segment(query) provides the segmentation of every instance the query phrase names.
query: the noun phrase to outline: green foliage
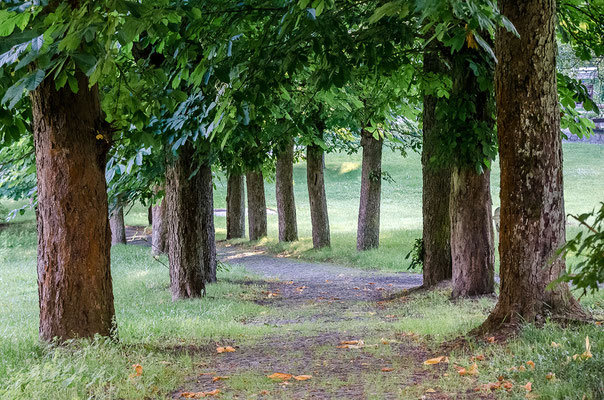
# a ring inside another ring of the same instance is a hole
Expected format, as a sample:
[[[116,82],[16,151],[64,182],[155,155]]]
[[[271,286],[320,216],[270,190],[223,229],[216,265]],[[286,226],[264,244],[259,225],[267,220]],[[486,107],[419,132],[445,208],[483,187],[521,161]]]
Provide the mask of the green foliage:
[[[412,250],[405,256],[405,260],[411,258],[411,262],[408,269],[413,270],[417,269],[421,270],[423,269],[424,251],[424,246],[422,238],[417,238],[414,242]]]
[[[589,291],[593,293],[599,290],[599,285],[604,283],[604,201],[597,212],[595,210],[591,212],[581,214],[577,216],[571,215],[571,217],[577,220],[584,229],[579,232],[575,237],[568,241],[558,252],[565,258],[570,254],[574,254],[578,259],[577,263],[573,265],[569,265],[566,271],[551,286],[557,285],[561,282],[570,282],[575,287],[580,290],[585,294]]]

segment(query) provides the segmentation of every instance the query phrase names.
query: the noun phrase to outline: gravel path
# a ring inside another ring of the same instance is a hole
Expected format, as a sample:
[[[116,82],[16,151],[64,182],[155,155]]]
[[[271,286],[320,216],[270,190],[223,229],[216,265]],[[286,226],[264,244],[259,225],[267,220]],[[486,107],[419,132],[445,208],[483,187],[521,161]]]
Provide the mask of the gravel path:
[[[288,286],[301,293],[296,298],[319,298],[323,297],[336,298],[340,300],[373,300],[386,298],[395,293],[422,285],[422,275],[414,273],[394,272],[385,272],[359,269],[324,263],[312,263],[294,259],[270,255],[260,250],[250,250],[238,246],[226,245],[219,245],[217,249],[218,259],[225,263],[242,265],[249,271],[268,279],[294,282]]]

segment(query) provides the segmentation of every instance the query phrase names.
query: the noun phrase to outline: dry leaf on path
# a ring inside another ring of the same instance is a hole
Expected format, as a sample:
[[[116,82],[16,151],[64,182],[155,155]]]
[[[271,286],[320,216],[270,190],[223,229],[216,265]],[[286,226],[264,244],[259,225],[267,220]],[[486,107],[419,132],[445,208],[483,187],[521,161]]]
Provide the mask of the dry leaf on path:
[[[281,380],[283,381],[291,379],[294,376],[291,374],[277,372],[270,375],[268,375],[268,378],[275,380]]]
[[[435,390],[431,388],[428,389],[424,392],[427,393],[436,393],[436,390]]]
[[[343,345],[355,345],[359,344],[360,341],[358,340],[352,340],[348,341],[341,341],[340,344]]]
[[[492,337],[488,337],[487,340],[488,343],[495,343],[495,338],[493,335]]]
[[[227,347],[217,347],[216,351],[218,352],[216,353],[225,353],[234,352],[236,351],[235,348],[234,348],[230,346],[225,346]]]
[[[313,377],[310,375],[300,375],[296,376],[293,376],[294,379],[299,381],[303,381],[311,379]]]
[[[425,361],[424,362],[423,364],[426,365],[431,365],[438,364],[442,362],[448,363],[449,362],[448,357],[444,356],[440,356],[438,357],[432,358]]]
[[[485,356],[482,354],[474,356],[473,355],[470,359],[470,361],[483,361],[485,360]]]
[[[386,367],[385,367],[380,370],[383,372],[389,372],[394,371],[394,368]]]
[[[218,395],[220,393],[220,389],[215,389],[215,390],[207,392],[182,392],[179,397],[190,398],[201,398],[205,397]]]
[[[216,376],[212,378],[212,382],[217,382],[217,381],[229,379],[229,377],[227,376]]]

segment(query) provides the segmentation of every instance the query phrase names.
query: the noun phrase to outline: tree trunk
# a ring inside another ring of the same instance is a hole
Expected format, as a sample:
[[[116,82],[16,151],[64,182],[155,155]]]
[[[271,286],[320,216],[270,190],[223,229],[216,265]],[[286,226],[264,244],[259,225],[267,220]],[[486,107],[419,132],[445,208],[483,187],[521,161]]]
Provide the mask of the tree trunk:
[[[126,235],[124,221],[123,205],[119,200],[110,216],[111,243],[112,245],[119,244],[126,244]]]
[[[313,248],[317,249],[330,246],[330,231],[324,180],[323,161],[323,149],[315,144],[307,146],[307,183],[309,196],[312,230]]]
[[[147,213],[148,219],[148,223],[151,227],[153,224],[153,207],[149,205]]]
[[[211,164],[204,163],[198,172],[201,176],[201,206],[203,229],[202,235],[203,237],[203,246],[204,274],[207,282],[216,282],[216,267],[217,267],[215,234],[213,196],[213,186]]]
[[[246,180],[248,203],[248,213],[249,239],[253,241],[258,240],[267,235],[267,217],[263,175],[261,171],[251,171],[246,174]]]
[[[166,219],[167,209],[166,196],[161,201],[152,207],[152,255],[158,255],[168,252],[168,240],[167,217]]]
[[[202,203],[201,195],[203,188],[201,173],[197,173],[191,177],[196,168],[193,157],[194,151],[192,144],[187,142],[180,150],[178,158],[167,167],[166,178],[167,219],[169,243],[168,248],[172,300],[200,297],[205,289],[205,281],[203,265],[203,236]]]
[[[436,151],[439,141],[438,133],[439,129],[435,114],[437,103],[437,98],[433,96],[424,94],[423,99],[423,127],[422,166],[423,186],[422,190],[423,238],[423,287],[430,287],[444,280],[452,278],[452,263],[451,259],[449,202],[451,173],[450,168],[438,166],[431,162],[431,158]],[[428,49],[424,54],[424,73],[435,73],[442,72],[443,66],[439,58],[439,53],[434,49]]]
[[[382,178],[381,174],[382,148],[383,138],[375,139],[371,133],[364,129],[361,132],[361,146],[363,147],[360,204],[359,208],[357,238],[357,250],[361,251],[379,247],[380,213],[381,185]]]
[[[279,232],[279,241],[284,242],[290,242],[298,240],[297,229],[296,211],[293,180],[293,171],[294,141],[290,139],[285,149],[278,155],[276,166],[276,195],[278,216]]]
[[[112,138],[101,111],[97,86],[88,89],[88,77],[76,70],[79,92],[74,94],[68,86],[57,91],[53,80],[49,78],[43,81],[37,89],[30,93],[32,106],[38,189],[37,224],[38,240],[38,280],[40,315],[40,339],[49,341],[56,337],[61,341],[76,337],[92,337],[96,334],[109,336],[115,328],[112,283],[110,269],[110,255],[111,233],[109,225],[105,175],[106,155]]]
[[[490,190],[490,171],[486,170],[482,174],[478,174],[473,167],[454,167],[452,173],[450,203],[451,229],[451,245],[453,298],[494,293],[494,246],[492,218],[492,204]]]
[[[227,234],[226,236],[227,240],[245,237],[245,196],[244,177],[240,174],[230,173],[228,177],[227,188],[227,209],[226,216]]]
[[[563,195],[562,152],[556,76],[556,48],[555,31],[556,23],[556,0],[529,0],[522,2],[510,0],[499,0],[502,13],[509,18],[520,34],[520,38],[500,28],[497,33],[496,52],[499,61],[496,66],[497,121],[499,141],[501,172],[500,274],[501,282],[499,302],[481,329],[488,330],[498,329],[503,322],[514,324],[533,321],[547,310],[579,318],[585,315],[571,295],[567,285],[563,284],[552,290],[545,290],[548,283],[557,278],[565,267],[564,261],[554,253],[565,242],[565,217]]]

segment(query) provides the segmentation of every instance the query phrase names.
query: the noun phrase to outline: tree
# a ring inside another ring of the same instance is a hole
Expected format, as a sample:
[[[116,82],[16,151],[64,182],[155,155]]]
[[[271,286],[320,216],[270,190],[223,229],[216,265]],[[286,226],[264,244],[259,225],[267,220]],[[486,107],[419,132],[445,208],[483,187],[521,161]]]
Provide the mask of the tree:
[[[565,283],[548,292],[545,286],[559,277],[564,268],[564,261],[555,252],[565,240],[565,223],[562,172],[562,150],[560,132],[560,117],[557,94],[556,75],[556,42],[555,38],[556,4],[550,0],[533,0],[520,3],[509,0],[501,0],[501,12],[513,23],[519,34],[519,38],[503,29],[498,29],[496,39],[496,54],[499,61],[495,69],[497,88],[497,123],[501,168],[501,198],[500,263],[501,288],[498,303],[482,327],[483,331],[499,329],[502,324],[515,324],[534,321],[547,311],[575,318],[585,316]]]
[[[232,239],[245,237],[245,194],[244,177],[242,174],[232,171],[228,173],[227,190],[227,200],[226,198],[227,207],[226,218],[227,232],[226,236],[227,240]]]
[[[109,219],[111,234],[111,245],[120,244],[126,244],[126,234],[124,222],[124,218],[123,205],[119,202],[114,209],[110,213],[110,219]]]
[[[325,122],[321,120],[317,120],[314,124],[317,130],[315,142],[307,146],[307,181],[311,219],[313,248],[318,249],[330,246],[330,234],[324,176],[324,167],[323,163],[324,151],[318,141],[322,142],[325,129]]]
[[[275,183],[279,229],[279,241],[284,242],[292,242],[298,239],[294,190],[293,181],[294,145],[293,138],[290,138],[284,143],[282,151],[278,153],[276,164],[276,179]]]
[[[170,287],[173,300],[200,297],[205,290],[205,276],[203,247],[204,235],[204,223],[202,215],[204,184],[202,174],[197,171],[194,154],[194,145],[189,142],[181,146],[178,156],[167,167],[166,197],[167,203],[167,217],[169,243],[168,248],[170,275]]]
[[[422,158],[422,176],[423,182],[422,189],[423,243],[423,286],[429,287],[452,277],[452,264],[451,257],[449,199],[451,189],[451,167],[437,164],[434,160],[438,145],[440,128],[436,115],[437,103],[445,100],[439,100],[435,91],[424,89],[422,125],[423,129]],[[445,67],[438,54],[436,46],[431,46],[426,49],[423,58],[423,69],[426,76],[443,74]]]
[[[246,172],[246,181],[248,205],[248,212],[249,240],[258,240],[267,235],[267,216],[263,174],[261,170],[253,171],[254,170]]]
[[[217,264],[214,220],[213,189],[212,171],[210,162],[206,160],[201,166],[198,172],[200,174],[201,186],[200,190],[201,200],[202,236],[203,256],[203,265],[206,282],[217,282],[216,271]]]
[[[361,129],[361,145],[363,149],[362,162],[361,189],[357,234],[357,250],[365,250],[379,247],[380,208],[381,188],[382,175],[381,165],[383,138],[379,136],[376,139],[373,134],[366,129]]]

